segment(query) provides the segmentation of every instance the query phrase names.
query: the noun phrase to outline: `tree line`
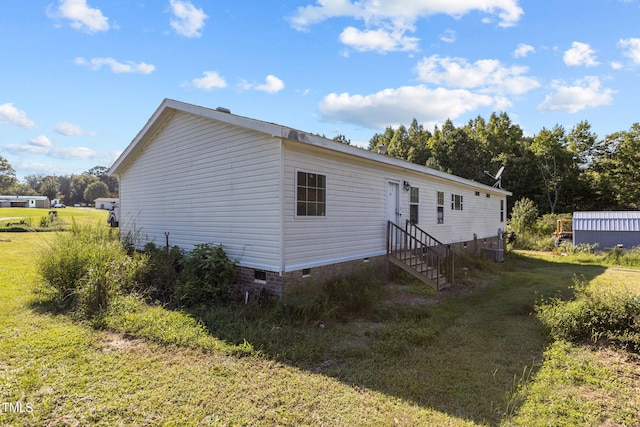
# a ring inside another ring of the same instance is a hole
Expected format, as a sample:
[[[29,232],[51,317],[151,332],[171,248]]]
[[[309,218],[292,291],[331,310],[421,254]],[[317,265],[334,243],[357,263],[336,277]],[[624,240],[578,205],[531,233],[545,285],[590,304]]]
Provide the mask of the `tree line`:
[[[118,184],[117,180],[107,175],[108,168],[103,166],[96,166],[80,174],[64,175],[49,175],[39,174],[27,175],[21,183],[17,178],[15,171],[6,159],[0,156],[0,195],[40,195],[47,196],[50,200],[57,199],[68,205],[91,203],[98,197],[118,197]]]
[[[387,154],[492,186],[495,181],[490,175],[505,167],[502,177],[503,187],[514,194],[509,200],[510,208],[518,200],[531,199],[541,213],[564,213],[589,210],[634,210],[640,208],[640,124],[634,123],[628,131],[620,131],[600,138],[592,131],[589,121],[581,121],[568,131],[558,124],[550,129],[544,128],[533,136],[524,136],[523,130],[504,113],[493,113],[487,121],[479,116],[462,126],[455,126],[450,119],[432,131],[427,130],[414,119],[408,128],[403,125],[396,128],[387,127],[384,132],[375,134],[369,142],[368,150],[377,150],[380,145],[386,146]]]
[[[415,119],[409,126],[389,127],[370,138],[368,150],[376,150],[383,144],[388,155],[400,158],[489,185],[495,184],[492,175],[504,166],[502,177],[503,187],[513,193],[508,203],[510,209],[517,200],[527,199],[532,200],[540,213],[565,213],[588,210],[619,210],[640,209],[640,123],[634,123],[629,130],[616,132],[601,138],[594,133],[588,121],[581,121],[568,131],[558,124],[550,129],[544,128],[533,136],[524,136],[523,130],[504,113],[492,113],[488,120],[479,116],[462,126],[455,126],[451,119],[429,131]],[[107,174],[108,167],[97,166],[79,175],[28,175],[21,183],[16,179],[15,172],[7,160],[0,156],[0,194],[31,195],[42,195],[63,200],[65,204],[90,203],[97,197],[117,197],[119,183]],[[346,144],[352,143],[343,134],[333,139]]]

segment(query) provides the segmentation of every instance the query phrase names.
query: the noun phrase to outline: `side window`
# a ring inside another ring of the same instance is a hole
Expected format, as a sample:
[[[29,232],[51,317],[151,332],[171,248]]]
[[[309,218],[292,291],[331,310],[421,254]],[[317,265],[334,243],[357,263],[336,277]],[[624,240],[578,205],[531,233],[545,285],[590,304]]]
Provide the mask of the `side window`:
[[[504,222],[505,213],[504,204],[504,200],[500,200],[500,222]]]
[[[415,187],[411,187],[410,190],[410,202],[409,200],[410,206],[410,221],[414,223],[414,224],[418,224],[419,214],[419,188]]]
[[[444,192],[439,192],[438,190],[437,195],[437,223],[440,224],[444,224]]]
[[[298,171],[296,179],[296,216],[326,216],[326,176],[320,174]]]
[[[461,195],[456,195],[452,194],[451,199],[451,206],[452,210],[463,210],[463,196]]]

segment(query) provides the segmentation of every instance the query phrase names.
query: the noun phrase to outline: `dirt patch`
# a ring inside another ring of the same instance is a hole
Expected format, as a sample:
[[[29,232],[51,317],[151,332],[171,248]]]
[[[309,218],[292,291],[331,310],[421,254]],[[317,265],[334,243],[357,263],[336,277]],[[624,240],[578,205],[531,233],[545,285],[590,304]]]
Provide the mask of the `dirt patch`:
[[[387,283],[385,287],[387,294],[386,302],[393,304],[407,305],[412,306],[430,306],[454,296],[465,296],[484,291],[494,282],[490,279],[479,279],[472,282],[461,280],[437,293],[430,295],[425,293],[431,292],[421,290],[420,286],[399,284],[395,283]],[[424,288],[430,286],[424,284]]]
[[[110,332],[104,332],[98,341],[98,345],[101,351],[106,353],[119,352],[142,347],[145,343],[145,340],[139,338],[135,338],[122,334]]]

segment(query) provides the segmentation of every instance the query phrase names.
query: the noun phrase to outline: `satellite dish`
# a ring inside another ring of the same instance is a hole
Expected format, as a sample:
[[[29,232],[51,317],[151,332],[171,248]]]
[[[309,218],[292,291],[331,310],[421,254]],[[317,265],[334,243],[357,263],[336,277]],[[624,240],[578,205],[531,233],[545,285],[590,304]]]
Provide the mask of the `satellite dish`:
[[[505,166],[501,166],[497,173],[494,175],[487,171],[484,172],[491,177],[495,180],[496,180],[495,184],[492,186],[497,188],[502,189],[501,178],[503,171],[504,173]]]

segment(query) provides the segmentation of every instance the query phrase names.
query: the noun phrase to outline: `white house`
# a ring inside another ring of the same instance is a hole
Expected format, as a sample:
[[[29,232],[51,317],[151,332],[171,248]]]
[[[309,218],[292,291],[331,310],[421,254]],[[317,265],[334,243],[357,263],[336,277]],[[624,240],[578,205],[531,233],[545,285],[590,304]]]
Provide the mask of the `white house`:
[[[113,204],[118,202],[119,198],[96,198],[94,201],[95,208],[98,209],[102,209],[109,210],[112,208]]]
[[[0,207],[12,207],[35,208],[50,208],[50,203],[49,199],[45,196],[22,196],[4,195],[0,195]]]
[[[387,221],[401,225],[409,218],[441,242],[464,245],[468,242],[483,245],[497,240],[498,232],[505,229],[507,191],[475,182],[402,160],[282,126],[232,114],[226,108],[210,109],[165,99],[108,172],[120,180],[120,234],[136,237],[139,247],[148,242],[175,245],[188,249],[199,243],[221,243],[230,257],[238,262],[241,282],[248,285],[258,285],[279,296],[289,284],[323,279],[357,268],[387,260]]]

